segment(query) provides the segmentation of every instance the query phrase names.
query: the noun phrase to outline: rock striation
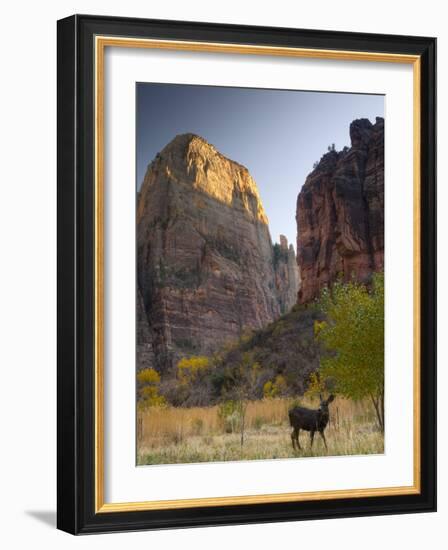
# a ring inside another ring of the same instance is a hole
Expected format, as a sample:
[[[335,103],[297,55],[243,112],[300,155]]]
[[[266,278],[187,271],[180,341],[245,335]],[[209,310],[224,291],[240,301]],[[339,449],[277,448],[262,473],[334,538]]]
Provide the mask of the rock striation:
[[[354,120],[350,126],[351,147],[339,152],[331,150],[323,156],[315,168],[308,176],[298,196],[296,213],[297,229],[297,258],[301,279],[301,286],[298,295],[300,303],[307,303],[318,295],[321,290],[341,275],[345,281],[353,277],[359,281],[367,282],[373,273],[383,269],[384,263],[384,119],[378,116],[374,125],[367,119]]]
[[[138,197],[137,216],[137,266],[138,290],[141,302],[137,331],[138,367],[140,358],[148,365],[151,360],[161,373],[171,369],[181,356],[212,353],[226,341],[235,340],[245,328],[258,329],[266,325],[296,303],[298,277],[293,249],[282,248],[282,257],[275,260],[268,222],[256,184],[246,168],[220,154],[216,148],[197,135],[185,134],[176,137],[158,154],[148,168]]]

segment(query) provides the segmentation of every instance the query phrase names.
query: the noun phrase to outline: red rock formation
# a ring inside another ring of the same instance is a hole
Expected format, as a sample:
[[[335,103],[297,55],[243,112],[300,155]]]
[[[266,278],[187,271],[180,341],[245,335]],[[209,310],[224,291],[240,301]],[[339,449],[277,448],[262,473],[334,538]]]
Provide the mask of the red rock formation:
[[[147,170],[138,200],[137,217],[137,260],[138,286],[149,331],[137,330],[139,350],[153,350],[156,368],[162,372],[172,367],[181,356],[215,352],[223,342],[236,339],[244,328],[261,328],[279,316],[283,308],[291,307],[296,300],[284,296],[286,288],[277,289],[274,262],[274,254],[267,220],[256,185],[246,168],[224,157],[211,145],[201,138],[192,134],[179,135],[158,154]]]
[[[300,285],[299,274],[296,257],[293,245],[288,245],[287,239],[284,235],[280,235],[280,244],[274,244],[274,256],[275,284],[279,301],[281,314],[287,313],[297,301],[297,295]]]
[[[374,271],[382,270],[384,262],[384,119],[377,117],[374,126],[366,118],[353,121],[350,127],[351,147],[340,152],[330,151],[324,155],[314,170],[309,175],[298,196],[296,217],[298,230],[297,243],[297,258],[301,279],[299,302],[306,303],[319,295],[321,289],[341,275],[345,281],[352,277],[360,281],[368,281]]]

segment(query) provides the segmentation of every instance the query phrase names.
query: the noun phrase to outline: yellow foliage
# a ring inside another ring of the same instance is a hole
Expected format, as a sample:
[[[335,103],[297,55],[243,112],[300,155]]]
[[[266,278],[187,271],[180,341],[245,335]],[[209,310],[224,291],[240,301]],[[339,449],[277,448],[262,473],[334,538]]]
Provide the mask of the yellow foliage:
[[[272,381],[267,381],[263,386],[263,396],[267,398],[270,397],[272,397],[272,393],[273,383]]]
[[[317,337],[322,330],[323,329],[325,328],[326,324],[326,322],[325,321],[321,321],[315,320],[314,323],[314,335]]]
[[[280,396],[286,392],[287,386],[285,378],[281,375],[277,375],[273,381],[269,381],[264,384],[263,389],[263,394],[265,398],[274,398]]]
[[[194,381],[198,376],[202,376],[210,367],[210,361],[208,357],[204,356],[193,356],[189,358],[184,358],[179,361],[177,365],[177,371],[179,379],[183,383],[189,383]]]
[[[137,379],[139,386],[139,400],[138,405],[140,409],[150,407],[167,405],[164,397],[159,395],[158,385],[160,382],[160,375],[154,368],[146,368],[137,373]]]
[[[308,397],[313,397],[324,392],[326,388],[325,380],[322,380],[318,373],[314,372],[310,376],[307,390],[304,395]]]
[[[138,402],[138,406],[139,410],[143,410],[149,407],[163,407],[167,405],[165,398],[162,396],[158,395],[158,392],[156,388],[147,388],[149,389],[153,389],[154,393],[145,397],[141,397]]]
[[[160,376],[158,372],[154,369],[152,368],[147,368],[138,372],[137,377],[137,381],[141,384],[158,384],[160,381]]]

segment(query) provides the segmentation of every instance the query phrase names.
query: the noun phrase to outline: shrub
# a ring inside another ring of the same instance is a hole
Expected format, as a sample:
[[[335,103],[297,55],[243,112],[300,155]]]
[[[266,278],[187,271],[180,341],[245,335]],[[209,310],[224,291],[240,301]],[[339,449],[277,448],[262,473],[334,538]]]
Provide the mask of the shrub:
[[[221,425],[223,429],[226,433],[233,433],[239,430],[241,423],[241,408],[240,403],[234,400],[226,400],[219,404],[218,411],[218,417],[220,421]]]
[[[138,394],[138,404],[139,408],[143,408],[166,405],[166,401],[164,397],[159,394],[160,375],[154,368],[147,368],[137,372]]]
[[[177,365],[177,371],[178,377],[181,383],[188,384],[195,382],[198,378],[203,376],[208,370],[210,366],[210,361],[208,357],[204,356],[192,356],[189,358],[184,358],[179,361]]]
[[[277,375],[274,380],[266,382],[263,387],[263,396],[266,398],[273,398],[278,397],[285,394],[287,390],[287,384],[285,378],[281,375]]]

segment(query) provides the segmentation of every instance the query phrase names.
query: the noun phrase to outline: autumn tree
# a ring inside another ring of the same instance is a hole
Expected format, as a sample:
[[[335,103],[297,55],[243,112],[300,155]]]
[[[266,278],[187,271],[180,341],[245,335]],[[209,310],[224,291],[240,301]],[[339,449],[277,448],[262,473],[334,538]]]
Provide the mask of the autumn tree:
[[[146,368],[141,370],[137,374],[137,384],[138,400],[140,408],[145,408],[153,406],[162,406],[166,404],[165,398],[159,394],[160,375],[154,368]]]
[[[210,374],[213,364],[212,358],[201,355],[182,358],[177,364],[176,381],[176,394],[178,398],[183,406],[202,406],[208,403],[210,396]]]
[[[187,385],[191,385],[204,376],[208,371],[210,367],[210,359],[205,356],[193,356],[181,359],[177,365],[177,375],[180,382]]]
[[[326,316],[326,321],[315,322],[315,335],[319,341],[323,343],[326,351],[321,358],[320,377],[334,379],[336,392],[353,399],[369,397],[374,407],[380,429],[384,432],[384,273],[378,273],[373,276],[372,283],[369,288],[357,282],[343,283],[339,281],[329,289],[324,290],[319,301],[320,307]]]
[[[316,371],[311,373],[308,380],[308,385],[305,394],[306,397],[314,398],[319,397],[326,393],[334,393],[336,390],[334,379],[328,376],[321,376],[320,372]],[[317,322],[315,324],[315,330],[318,330],[318,328],[321,323]]]
[[[284,376],[280,374],[272,380],[268,380],[263,386],[263,397],[268,398],[274,398],[279,397],[286,394],[287,390],[287,384]]]

